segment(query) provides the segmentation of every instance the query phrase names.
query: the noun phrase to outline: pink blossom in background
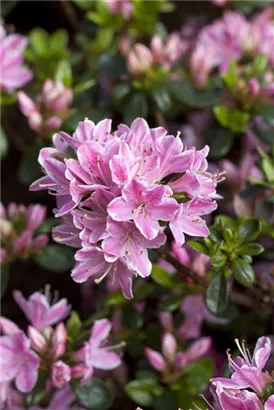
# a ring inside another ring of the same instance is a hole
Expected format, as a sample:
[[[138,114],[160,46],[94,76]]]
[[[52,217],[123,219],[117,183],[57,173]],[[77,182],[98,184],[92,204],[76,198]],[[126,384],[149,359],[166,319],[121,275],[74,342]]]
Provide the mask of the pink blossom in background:
[[[106,319],[102,319],[94,322],[91,332],[89,341],[85,343],[84,347],[83,347],[73,355],[75,359],[81,363],[75,366],[75,370],[80,370],[77,376],[79,377],[83,377],[83,382],[85,382],[93,376],[95,369],[107,370],[111,370],[117,368],[121,364],[121,360],[119,355],[113,352],[114,346],[106,346],[106,342],[111,330],[111,322]]]
[[[36,253],[48,243],[48,235],[44,234],[36,234],[36,229],[44,222],[46,215],[46,207],[38,204],[28,206],[20,205],[10,202],[6,210],[2,203],[0,203],[1,239],[1,263],[6,263],[17,258],[21,258],[25,259]]]
[[[69,366],[65,363],[63,361],[59,360],[52,365],[52,373],[51,377],[53,386],[57,388],[62,388],[68,385],[71,379],[71,370]]]
[[[23,311],[33,327],[40,331],[44,329],[49,326],[56,324],[66,318],[70,312],[71,308],[65,298],[55,302],[53,301],[51,306],[51,295],[48,289],[45,294],[38,292],[33,293],[28,300],[25,299],[20,291],[14,291],[14,298],[15,300]]]
[[[48,79],[44,82],[41,92],[37,97],[35,101],[31,100],[27,95],[27,94],[21,91],[18,94],[18,101],[19,107],[22,112],[28,119],[29,126],[35,131],[52,130],[60,128],[64,120],[65,120],[69,113],[68,111],[71,105],[73,97],[72,89],[64,86],[61,82]]]
[[[156,66],[161,66],[170,71],[176,61],[179,61],[188,48],[188,43],[181,38],[180,34],[174,32],[169,35],[164,42],[157,34],[153,36],[150,43],[150,48],[140,43],[136,43],[133,47],[130,48],[125,40],[120,43],[121,52],[126,55],[128,69],[131,74],[135,75],[139,75]]]
[[[17,34],[13,34],[7,35],[6,31],[2,25],[0,25],[0,63],[1,67],[0,78],[0,86],[3,91],[10,93],[17,89],[22,87],[32,79],[33,75],[31,71],[23,66],[24,60],[24,52],[27,45],[27,38],[21,35]]]
[[[147,256],[147,249],[161,247],[167,241],[164,232],[169,224],[178,245],[182,245],[185,240],[184,234],[196,236],[207,236],[209,231],[202,217],[217,209],[216,199],[221,198],[216,192],[217,185],[223,178],[221,174],[213,174],[208,171],[207,155],[209,151],[208,147],[198,150],[184,146],[179,136],[168,135],[166,130],[161,127],[150,129],[146,121],[139,117],[129,126],[120,123],[116,131],[111,131],[111,120],[104,120],[95,125],[90,119],[81,122],[72,136],[62,132],[53,136],[55,148],[43,148],[40,152],[39,161],[47,175],[32,184],[31,190],[48,189],[56,194],[57,204],[56,217],[62,217],[61,224],[54,229],[54,236],[57,241],[77,247],[81,245],[75,256],[76,264],[72,272],[73,279],[80,283],[91,277],[98,283],[107,276],[112,278],[113,286],[120,285],[126,297],[132,297],[132,278],[138,275],[145,277],[150,274],[151,266]],[[73,159],[69,153],[69,148],[76,152]],[[168,180],[174,174],[178,175],[174,182]],[[181,199],[181,192],[188,194]]]
[[[145,348],[145,352],[148,360],[152,367],[156,370],[168,376],[171,373],[173,376],[177,372],[181,372],[186,366],[193,362],[197,360],[206,354],[210,348],[211,344],[211,337],[203,337],[192,343],[189,347],[182,351],[178,351],[178,347],[177,342],[173,334],[167,332],[163,335],[162,342],[162,354],[148,347]]]
[[[110,12],[114,14],[118,14],[121,13],[124,17],[127,20],[131,18],[132,13],[133,9],[133,5],[132,0],[104,0],[104,1],[108,8]]]
[[[22,392],[28,392],[32,390],[38,378],[38,371],[40,360],[36,353],[33,352],[30,348],[30,342],[23,332],[20,331],[8,336],[0,336],[1,365],[0,383],[7,382],[15,380],[15,384],[18,390]]]

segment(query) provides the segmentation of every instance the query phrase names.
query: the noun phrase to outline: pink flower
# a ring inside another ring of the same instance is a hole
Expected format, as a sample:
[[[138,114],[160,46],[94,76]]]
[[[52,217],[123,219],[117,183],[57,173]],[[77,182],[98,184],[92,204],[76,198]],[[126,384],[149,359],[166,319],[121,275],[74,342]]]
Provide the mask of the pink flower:
[[[28,327],[28,335],[31,342],[31,347],[37,352],[41,354],[47,352],[50,354],[51,358],[55,360],[61,357],[65,354],[66,350],[67,334],[66,328],[63,322],[57,325],[55,329],[49,327],[43,330],[43,333],[38,331],[37,329],[31,326]]]
[[[14,90],[23,86],[32,79],[33,75],[31,71],[23,67],[24,59],[24,51],[27,45],[27,38],[23,36],[16,34],[7,35],[5,30],[1,24],[0,29],[0,39],[1,43],[0,50],[1,72],[0,79],[0,86],[3,91],[10,93],[14,91]]]
[[[105,253],[115,256],[117,259],[120,257],[125,259],[127,264],[132,270],[137,272],[140,276],[145,277],[150,274],[152,267],[151,261],[149,261],[147,248],[157,248],[164,244],[166,240],[165,236],[161,231],[157,237],[151,240],[145,239],[132,222],[119,223],[111,220],[107,223],[107,231],[109,235],[102,243],[102,248]]]
[[[71,88],[66,88],[61,82],[47,79],[44,83],[40,94],[39,94],[34,102],[22,91],[18,93],[18,99],[19,107],[23,114],[28,118],[29,126],[36,131],[43,131],[43,127],[47,130],[60,128],[64,120],[68,114],[68,110],[72,102],[73,96]]]
[[[57,388],[62,388],[66,386],[67,386],[71,379],[71,370],[69,366],[63,362],[64,361],[59,360],[52,365],[52,371],[51,378],[53,386]]]
[[[18,390],[22,392],[28,392],[32,390],[37,380],[40,360],[38,356],[30,349],[30,342],[23,332],[20,331],[9,336],[0,336],[1,366],[0,382],[5,382],[15,380],[15,383]]]
[[[172,220],[178,208],[177,200],[170,198],[172,191],[166,187],[159,185],[152,186],[136,181],[132,181],[123,189],[121,197],[113,200],[108,207],[108,212],[113,219],[117,221],[128,221],[132,219],[139,230],[144,237],[150,240],[155,239],[160,231],[160,226],[158,220],[168,221]]]
[[[127,56],[127,64],[129,72],[134,75],[138,75],[142,74],[152,67],[153,62],[153,58],[151,52],[148,47],[142,44],[138,43],[136,43],[132,49],[129,52]]]
[[[128,268],[124,259],[111,256],[112,255],[107,256],[100,248],[94,246],[80,250],[75,254],[76,264],[72,272],[72,277],[76,282],[81,283],[85,281],[90,277],[96,277],[95,282],[98,283],[107,276],[111,278],[112,286],[118,285],[122,290],[125,297],[132,298],[132,278],[137,275],[137,273]]]
[[[76,402],[76,398],[69,386],[66,387],[65,388],[55,391],[49,403],[47,408],[43,407],[44,408],[37,406],[31,407],[31,409],[30,410],[64,410],[83,410],[83,408],[72,404]]]
[[[66,299],[62,299],[57,302],[50,305],[50,295],[48,291],[46,295],[39,292],[36,292],[31,295],[28,300],[25,299],[20,291],[14,291],[14,297],[16,301],[25,314],[28,319],[34,328],[40,331],[48,327],[57,323],[66,318],[69,313],[71,308],[68,304]]]
[[[243,409],[254,410],[263,410],[263,405],[262,403],[255,393],[250,392],[247,390],[240,390],[231,388],[224,388],[221,383],[217,383],[216,390],[215,394],[222,409],[227,410]]]
[[[133,4],[131,0],[104,0],[110,12],[114,14],[119,14],[119,13],[123,14],[124,18],[128,20],[130,19],[132,14],[133,8]]]
[[[107,370],[111,370],[116,368],[121,364],[121,360],[118,354],[114,353],[111,346],[106,346],[105,343],[110,333],[111,329],[111,322],[106,319],[96,320],[92,328],[90,338],[83,348],[76,352],[75,357],[85,363],[85,370],[83,376],[83,382],[89,380],[93,375],[95,369]]]
[[[17,257],[25,259],[36,253],[48,243],[48,236],[45,234],[36,235],[37,228],[44,222],[46,215],[46,208],[38,204],[28,206],[27,208],[23,205],[17,205],[11,202],[8,206],[7,211],[1,203],[0,205],[1,211],[0,216],[2,240],[4,246],[1,250],[1,258],[3,262],[8,262],[17,258]]]

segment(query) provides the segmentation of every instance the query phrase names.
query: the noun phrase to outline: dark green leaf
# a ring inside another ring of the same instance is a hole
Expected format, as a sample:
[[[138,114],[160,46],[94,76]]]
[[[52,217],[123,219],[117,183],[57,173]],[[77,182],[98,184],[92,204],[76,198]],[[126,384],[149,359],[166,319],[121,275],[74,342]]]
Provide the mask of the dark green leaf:
[[[157,106],[161,111],[165,112],[169,110],[171,106],[171,101],[169,93],[167,87],[161,86],[163,87],[159,87],[152,90],[152,94]]]
[[[118,104],[129,94],[130,90],[130,85],[127,83],[119,83],[121,84],[117,84],[113,89],[112,93],[112,97],[114,104]]]
[[[7,136],[1,126],[0,128],[0,158],[4,158],[7,154],[8,150],[8,143]]]
[[[264,129],[258,125],[253,126],[253,130],[257,137],[262,141],[267,144],[271,144],[274,143],[274,128],[272,127],[269,128],[271,129]]]
[[[229,152],[233,145],[234,141],[234,137],[233,133],[229,130],[224,128],[221,128],[220,126],[216,126],[206,131],[205,139],[206,138],[207,138],[209,142],[210,148],[210,157],[214,159],[218,159],[223,157]]]
[[[96,83],[94,79],[91,79],[84,82],[77,84],[73,89],[73,94],[74,96],[82,93],[85,92],[95,85]]]
[[[193,87],[191,83],[186,81],[180,80],[170,81],[169,86],[170,93],[174,99],[188,106],[192,107],[196,107],[200,108],[210,106],[217,103],[220,99],[220,94],[217,90],[198,91]]]
[[[183,385],[189,395],[195,395],[205,390],[208,385],[208,381],[214,374],[214,366],[212,360],[206,358],[195,361],[196,362],[188,366],[185,371],[187,376],[184,378]]]
[[[213,267],[218,268],[224,266],[227,261],[227,256],[224,254],[220,252],[212,256],[211,261]]]
[[[49,245],[42,249],[39,254],[35,257],[35,261],[41,266],[45,269],[55,272],[65,272],[71,269],[75,263],[74,256],[75,251],[67,246],[57,245],[53,245]]]
[[[234,276],[237,280],[240,283],[244,285],[250,285],[254,283],[255,279],[255,275],[251,265],[247,262],[244,260],[239,258],[238,260],[233,263],[232,267]]]
[[[54,226],[58,224],[58,220],[56,218],[52,217],[53,218],[47,218],[39,227],[36,232],[38,234],[45,233],[49,233]]]
[[[245,238],[245,240],[249,242],[254,240],[257,238],[261,231],[261,224],[259,220],[254,218],[247,218],[243,220],[242,220],[239,226],[238,231],[238,235],[244,238]]]
[[[112,404],[112,397],[110,392],[102,381],[94,378],[89,381],[83,385],[78,384],[74,391],[77,397],[80,401],[87,409],[96,410],[106,410],[110,408]]]
[[[260,254],[264,251],[264,247],[261,245],[257,243],[248,243],[248,244],[241,246],[239,250],[241,254],[246,254],[252,256],[256,256]]]
[[[1,289],[0,287],[1,298],[3,297],[7,289],[9,280],[9,265],[5,264],[2,264],[1,267],[0,275],[1,277]]]
[[[38,162],[38,157],[40,150],[43,146],[41,142],[37,142],[33,145],[32,145],[24,155],[19,165],[19,175],[18,175],[20,182],[26,185],[29,185],[41,176],[41,168]]]
[[[125,122],[129,125],[135,118],[140,117],[146,118],[148,114],[148,103],[146,95],[144,93],[136,92],[135,92],[125,104],[124,110],[124,114]]]
[[[225,308],[227,303],[227,283],[225,278],[223,274],[217,273],[210,282],[207,289],[206,294],[206,303],[210,311],[215,314],[222,312]]]
[[[132,330],[140,329],[142,326],[144,322],[144,315],[139,312],[132,306],[126,306],[123,312],[123,322],[125,327]]]

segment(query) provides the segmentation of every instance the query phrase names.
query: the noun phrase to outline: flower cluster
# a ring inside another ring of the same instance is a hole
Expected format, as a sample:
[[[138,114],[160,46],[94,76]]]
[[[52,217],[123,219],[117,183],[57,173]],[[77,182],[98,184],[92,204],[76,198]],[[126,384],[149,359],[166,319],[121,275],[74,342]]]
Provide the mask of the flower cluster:
[[[120,123],[117,131],[111,133],[111,120],[103,120],[95,126],[92,121],[86,120],[80,123],[72,137],[63,132],[56,134],[53,139],[56,148],[45,148],[40,151],[39,161],[47,175],[30,186],[32,190],[48,189],[56,194],[58,210],[56,212],[56,217],[64,217],[63,223],[54,230],[54,239],[69,245],[79,245],[80,239],[82,248],[75,254],[76,264],[71,275],[76,282],[83,282],[92,276],[98,282],[107,275],[111,276],[113,283],[119,284],[126,297],[132,297],[132,277],[138,275],[145,278],[151,273],[151,263],[148,257],[148,248],[159,248],[166,240],[164,229],[168,224],[179,247],[184,244],[185,238],[184,233],[195,236],[207,236],[209,231],[201,216],[210,213],[216,209],[216,184],[221,179],[219,174],[211,174],[207,169],[208,165],[206,160],[209,150],[207,146],[199,151],[185,147],[179,136],[168,135],[166,130],[161,127],[150,129],[145,120],[140,118],[134,121],[130,127]],[[70,157],[72,149],[74,158]]]
[[[17,258],[25,259],[36,253],[48,243],[48,236],[45,234],[36,234],[36,231],[44,221],[46,214],[46,208],[40,204],[30,205],[27,208],[23,205],[17,205],[14,203],[10,203],[6,210],[2,203],[0,203],[1,240],[0,257],[1,263],[8,263]]]
[[[23,86],[32,79],[32,73],[28,68],[23,67],[24,59],[23,55],[25,49],[27,45],[27,38],[23,36],[18,34],[14,34],[8,35],[2,25],[0,25],[0,63],[1,67],[0,80],[0,86],[1,90],[10,93],[19,88]]]
[[[14,291],[14,298],[24,312],[30,323],[26,334],[13,322],[3,317],[0,318],[0,331],[4,335],[0,337],[1,361],[0,388],[0,405],[6,403],[7,409],[14,409],[14,394],[19,392],[24,393],[32,391],[36,384],[40,372],[47,376],[47,392],[50,396],[57,389],[66,389],[62,391],[68,399],[68,405],[76,398],[70,394],[69,384],[72,379],[80,379],[83,384],[92,377],[97,369],[108,370],[114,369],[121,364],[120,356],[112,351],[114,347],[105,345],[111,330],[111,323],[106,319],[95,321],[91,331],[89,340],[79,347],[79,343],[75,348],[71,343],[66,327],[62,320],[68,316],[71,308],[65,299],[50,302],[50,296],[49,289],[46,289],[46,294],[35,292],[27,301],[19,291]]]
[[[155,67],[159,66],[168,71],[172,68],[173,64],[180,59],[186,50],[187,46],[185,42],[178,33],[171,33],[164,44],[163,40],[157,35],[153,36],[150,44],[150,48],[140,43],[136,43],[131,50],[129,43],[125,48],[125,41],[121,43],[121,50],[125,55],[126,53],[128,70],[133,76],[138,76]]]
[[[252,358],[250,353],[244,342],[241,344],[236,340],[237,345],[242,357],[237,357],[233,359],[228,351],[229,366],[232,373],[231,378],[227,378],[219,377],[211,379],[211,390],[217,402],[222,410],[231,410],[243,408],[253,410],[273,410],[274,406],[274,396],[273,392],[274,382],[273,375],[264,370],[271,352],[271,343],[269,338],[265,337],[258,338]]]
[[[203,87],[207,82],[209,73],[216,67],[222,72],[227,71],[229,65],[232,60],[238,60],[247,55],[253,57],[261,54],[266,56],[270,66],[274,66],[274,54],[273,50],[274,34],[274,25],[271,19],[272,13],[272,9],[266,9],[259,15],[249,22],[242,14],[235,12],[227,11],[222,18],[203,28],[198,36],[196,44],[191,54],[190,61],[190,69],[197,87]]]
[[[43,84],[41,93],[37,97],[34,103],[22,90],[18,94],[18,99],[19,107],[22,112],[28,119],[29,126],[34,130],[42,133],[44,129],[46,131],[59,128],[68,115],[68,110],[72,102],[73,94],[71,88],[66,88],[62,82],[47,79]]]

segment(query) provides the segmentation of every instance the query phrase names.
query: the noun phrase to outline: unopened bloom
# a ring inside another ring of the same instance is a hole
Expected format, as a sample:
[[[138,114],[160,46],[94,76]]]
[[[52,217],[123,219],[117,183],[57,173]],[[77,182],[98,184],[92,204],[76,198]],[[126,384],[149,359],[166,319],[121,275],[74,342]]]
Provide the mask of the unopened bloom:
[[[51,378],[53,386],[57,388],[62,388],[66,386],[70,382],[71,378],[71,370],[69,366],[65,363],[60,360],[52,364],[52,371]]]
[[[14,297],[16,301],[25,314],[28,319],[34,328],[40,331],[46,328],[59,322],[68,316],[71,308],[68,304],[65,298],[51,304],[50,299],[50,294],[48,290],[45,295],[39,292],[36,292],[31,295],[28,300],[25,299],[20,291],[14,291]]]
[[[32,390],[37,380],[40,360],[36,353],[33,352],[30,348],[30,341],[21,330],[20,331],[8,336],[0,336],[1,365],[0,383],[15,380],[15,384],[18,390],[22,392],[28,392]]]
[[[48,236],[45,234],[36,234],[36,231],[43,222],[46,215],[46,208],[38,204],[26,206],[22,205],[17,205],[14,203],[10,203],[6,210],[2,203],[0,203],[1,238],[1,263],[9,262],[17,258],[25,259],[36,253],[48,243]]]
[[[55,148],[43,148],[40,152],[38,160],[47,174],[31,185],[32,190],[48,189],[56,194],[57,204],[56,217],[62,217],[61,225],[54,229],[54,236],[57,241],[81,248],[75,253],[76,264],[72,272],[73,279],[80,283],[92,276],[98,284],[105,276],[111,277],[114,286],[119,284],[126,297],[132,297],[132,278],[138,275],[145,277],[150,274],[151,266],[147,256],[148,249],[162,246],[166,239],[164,232],[169,225],[179,246],[184,243],[184,233],[191,235],[207,236],[209,232],[201,217],[212,212],[217,206],[216,201],[219,197],[216,192],[217,183],[221,181],[220,175],[208,172],[207,156],[209,151],[208,146],[201,150],[189,149],[184,146],[179,136],[168,135],[166,130],[161,127],[150,129],[145,119],[137,118],[129,127],[121,123],[116,131],[111,132],[111,121],[107,119],[95,124],[88,120],[81,122],[72,136],[62,132],[53,136]]]
[[[28,335],[31,342],[31,346],[36,352],[40,354],[46,352],[50,353],[50,357],[54,360],[58,359],[64,355],[66,351],[67,333],[66,328],[63,322],[61,322],[54,329],[51,327],[46,328],[43,332],[40,332],[35,328],[31,326],[28,327]]]
[[[72,101],[73,96],[71,88],[67,88],[59,81],[55,81],[48,79],[44,82],[41,93],[36,98],[35,102],[30,99],[24,92],[20,91],[18,94],[18,99],[19,107],[23,114],[28,118],[29,126],[36,131],[43,132],[43,130],[47,130],[58,129],[68,115],[68,111]]]
[[[133,4],[131,0],[104,0],[110,12],[114,14],[118,14],[121,13],[124,17],[124,18],[128,20],[131,17],[133,9]]]
[[[92,328],[90,337],[88,342],[85,343],[85,346],[75,353],[75,359],[78,360],[84,364],[82,376],[83,376],[83,381],[89,380],[93,375],[95,369],[110,370],[114,369],[121,364],[121,360],[118,354],[113,352],[113,346],[106,346],[106,340],[110,334],[111,328],[111,322],[106,319],[96,320]]]
[[[28,68],[23,67],[24,59],[24,51],[27,45],[27,38],[19,34],[15,34],[7,35],[5,30],[1,24],[0,26],[0,63],[1,67],[0,80],[0,86],[3,91],[10,93],[19,88],[23,86],[32,79],[33,74]]]

